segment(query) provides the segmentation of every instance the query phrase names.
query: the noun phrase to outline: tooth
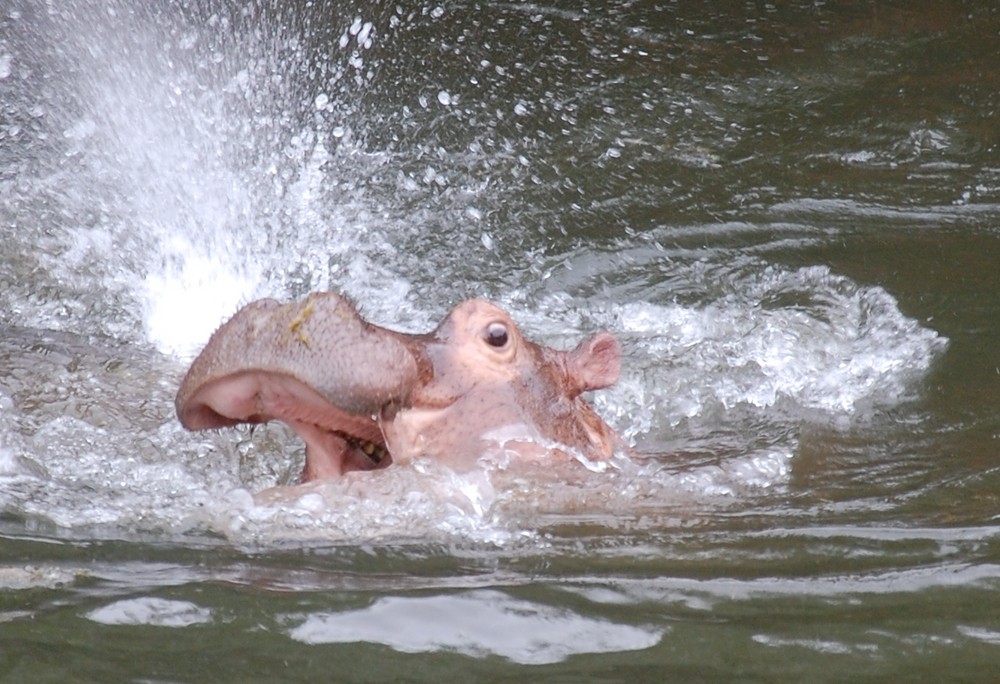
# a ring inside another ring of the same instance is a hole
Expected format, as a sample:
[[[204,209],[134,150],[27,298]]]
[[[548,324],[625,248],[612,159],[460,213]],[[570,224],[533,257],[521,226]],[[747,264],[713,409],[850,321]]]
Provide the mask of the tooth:
[[[360,439],[344,432],[336,431],[335,434],[339,435],[351,448],[359,450],[363,453],[375,464],[379,464],[389,453],[381,446],[374,442],[368,441],[363,441]]]

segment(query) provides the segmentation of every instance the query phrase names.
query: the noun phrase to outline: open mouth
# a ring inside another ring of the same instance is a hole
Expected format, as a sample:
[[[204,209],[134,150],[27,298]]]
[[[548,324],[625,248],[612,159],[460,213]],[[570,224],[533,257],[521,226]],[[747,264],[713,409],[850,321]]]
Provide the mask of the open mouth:
[[[340,477],[349,472],[361,470],[368,471],[387,467],[392,461],[387,445],[376,423],[371,418],[346,414],[332,407],[318,420],[304,419],[300,416],[294,417],[279,414],[271,416],[289,425],[306,444],[306,462],[302,475],[302,481]]]
[[[360,452],[367,457],[375,468],[380,467],[384,460],[389,458],[389,453],[384,443],[379,443],[353,436],[343,432],[335,432],[334,434],[343,439],[350,448]]]
[[[406,396],[417,380],[419,367],[404,337],[365,322],[350,301],[335,293],[314,293],[302,301],[283,305],[273,300],[258,300],[242,308],[215,332],[189,369],[179,387],[175,402],[178,418],[187,429],[198,430],[277,420],[288,424],[306,442],[306,463],[302,480],[340,476],[349,471],[381,469],[393,462],[376,416],[386,407]]]
[[[392,459],[378,423],[370,416],[353,414],[338,408],[306,385],[288,376],[273,373],[247,372],[228,377],[224,380],[203,386],[185,405],[182,419],[186,425],[197,427],[219,427],[240,422],[256,423],[277,420],[285,423],[297,433],[306,444],[306,464],[302,476],[303,481],[341,476],[354,470],[372,470],[387,467]]]

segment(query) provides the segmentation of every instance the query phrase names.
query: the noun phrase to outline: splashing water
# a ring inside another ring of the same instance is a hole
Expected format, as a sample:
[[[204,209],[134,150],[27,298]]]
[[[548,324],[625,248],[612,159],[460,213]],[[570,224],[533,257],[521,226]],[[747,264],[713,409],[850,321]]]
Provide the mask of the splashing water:
[[[372,24],[355,17],[346,22],[336,52],[319,61],[307,45],[313,29],[260,16],[261,8],[189,7],[180,12],[128,4],[80,2],[44,13],[35,8],[14,13],[14,24],[31,48],[3,60],[10,97],[31,119],[30,126],[7,125],[4,137],[22,145],[33,175],[18,180],[5,203],[6,214],[19,217],[19,246],[26,256],[43,258],[54,288],[68,299],[77,292],[96,316],[87,322],[94,330],[136,340],[135,329],[163,351],[190,354],[237,305],[264,294],[291,295],[332,286],[330,276],[341,271],[358,288],[377,279],[405,293],[408,284],[380,271],[370,254],[388,246],[375,224],[377,214],[359,190],[332,204],[319,186],[327,185],[329,168],[363,156],[342,127],[328,123],[348,116],[356,90],[365,84],[363,53],[373,45]],[[36,303],[24,292],[11,292],[6,310],[20,310],[43,326],[61,328],[73,325],[49,302]],[[54,93],[27,93],[33,69],[55,74],[62,89]],[[50,201],[57,209],[33,226],[22,209]],[[50,244],[38,244],[38,232],[52,237]],[[109,295],[105,302],[92,302],[95,292]]]
[[[0,317],[2,325],[106,336],[161,353],[102,355],[87,338],[7,339],[5,351],[18,379],[0,393],[0,476],[6,478],[5,508],[65,528],[123,528],[181,533],[211,531],[249,544],[284,539],[457,535],[498,543],[517,543],[539,512],[576,510],[585,490],[591,514],[628,512],[639,501],[731,497],[786,484],[804,414],[853,420],[870,408],[904,401],[947,342],[903,315],[886,290],[857,284],[823,266],[788,267],[771,264],[759,244],[736,258],[726,249],[649,246],[686,240],[685,227],[658,227],[645,236],[577,242],[526,229],[564,211],[566,187],[579,193],[588,169],[569,179],[532,161],[551,136],[530,130],[544,117],[555,117],[569,147],[592,145],[601,123],[581,121],[571,97],[595,97],[587,106],[605,112],[601,88],[555,83],[564,96],[505,96],[514,66],[475,59],[476,73],[452,84],[417,78],[393,51],[438,26],[444,9],[408,13],[394,6],[309,14],[295,7],[230,6],[221,2],[158,8],[130,3],[77,3],[47,7],[15,6],[0,44],[0,213],[5,230]],[[287,483],[302,455],[281,428],[207,436],[182,433],[169,411],[179,358],[189,357],[239,304],[261,296],[298,297],[316,289],[341,289],[358,300],[367,318],[401,329],[428,330],[460,297],[484,293],[506,305],[532,338],[566,348],[597,327],[607,327],[625,340],[626,368],[619,386],[594,398],[599,410],[641,451],[667,450],[688,440],[720,455],[685,466],[655,459],[578,473],[510,473],[502,467],[470,479],[431,468],[387,472],[375,481],[355,478],[258,501],[248,491]],[[623,142],[596,155],[602,164],[622,163]],[[738,239],[744,226],[720,226],[716,236]],[[540,196],[556,206],[533,207]]]

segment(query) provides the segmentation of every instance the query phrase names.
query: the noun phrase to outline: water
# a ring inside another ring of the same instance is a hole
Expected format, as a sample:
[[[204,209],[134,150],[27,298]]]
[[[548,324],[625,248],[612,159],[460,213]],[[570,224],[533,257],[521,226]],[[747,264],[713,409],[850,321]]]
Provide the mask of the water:
[[[611,1],[582,6],[289,3],[38,3],[15,1],[0,10],[0,676],[5,681],[407,681],[539,679],[570,681],[986,681],[1000,660],[998,483],[1000,138],[995,53],[1000,17],[989,2],[709,7]],[[292,433],[280,427],[186,434],[173,416],[172,396],[188,361],[221,320],[253,297],[293,298],[326,287],[348,292],[371,320],[409,331],[427,330],[465,296],[487,296],[508,308],[531,338],[565,348],[602,326],[619,336],[625,353],[622,381],[593,402],[639,453],[610,463],[516,468],[490,457],[481,471],[461,476],[428,463],[291,490],[303,454]]]

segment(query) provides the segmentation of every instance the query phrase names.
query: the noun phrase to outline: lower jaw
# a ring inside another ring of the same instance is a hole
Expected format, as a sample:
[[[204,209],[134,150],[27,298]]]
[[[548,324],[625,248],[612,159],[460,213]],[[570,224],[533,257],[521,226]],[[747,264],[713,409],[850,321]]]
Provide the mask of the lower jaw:
[[[385,468],[392,463],[392,458],[384,445],[361,440],[353,436],[338,432],[327,432],[325,439],[307,442],[306,463],[300,479],[302,483],[325,479],[337,479],[350,472],[357,471],[367,471]]]

